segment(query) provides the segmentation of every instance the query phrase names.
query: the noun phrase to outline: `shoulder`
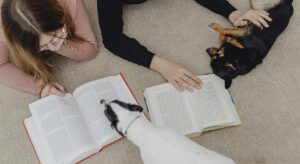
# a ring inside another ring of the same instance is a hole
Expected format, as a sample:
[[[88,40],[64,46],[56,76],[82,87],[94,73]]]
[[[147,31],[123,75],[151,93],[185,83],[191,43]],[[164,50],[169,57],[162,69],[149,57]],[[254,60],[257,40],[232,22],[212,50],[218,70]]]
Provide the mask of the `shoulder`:
[[[59,4],[65,8],[70,14],[73,19],[74,17],[75,19],[76,15],[78,8],[80,8],[83,4],[82,0],[58,0]]]

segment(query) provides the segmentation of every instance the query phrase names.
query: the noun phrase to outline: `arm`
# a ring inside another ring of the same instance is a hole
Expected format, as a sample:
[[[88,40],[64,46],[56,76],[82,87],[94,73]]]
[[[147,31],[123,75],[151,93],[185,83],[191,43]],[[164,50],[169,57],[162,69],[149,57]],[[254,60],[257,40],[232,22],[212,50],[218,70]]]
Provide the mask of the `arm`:
[[[229,18],[229,15],[237,9],[233,6],[226,0],[196,0],[196,2],[205,7],[216,13],[221,15],[227,18]]]
[[[138,64],[149,68],[158,72],[166,79],[175,86],[178,90],[182,91],[185,89],[191,91],[195,88],[199,88],[202,82],[194,75],[180,65],[160,57],[147,50],[147,49],[134,39],[127,36],[123,33],[123,21],[122,17],[123,9],[123,0],[98,0],[98,12],[100,25],[102,33],[103,42],[107,49],[108,49],[113,53],[125,59]]]
[[[0,41],[0,83],[19,90],[32,94],[32,95],[44,97],[50,94],[55,94],[61,96],[63,96],[65,93],[63,86],[56,82],[53,82],[53,84],[48,84],[42,91],[41,88],[41,81],[37,80],[35,80],[33,76],[27,74],[15,65],[10,62],[9,59],[9,52],[6,46]],[[41,95],[39,95],[39,94],[41,90]]]
[[[70,1],[66,1],[66,7],[69,11],[72,18],[74,22],[75,30],[75,34],[85,39],[85,42],[79,43],[74,42],[69,40],[66,40],[61,48],[58,52],[60,54],[66,57],[70,58],[74,60],[88,60],[94,58],[98,50],[98,47],[97,40],[91,25],[90,19],[84,4],[83,4],[82,0],[68,0]]]
[[[36,82],[32,76],[26,74],[21,70],[13,64],[8,61],[8,53],[9,55],[8,49],[4,45],[0,46],[0,82],[8,86],[36,95],[38,94],[40,85],[38,84],[40,83]]]
[[[221,15],[229,19],[231,23],[235,26],[245,26],[248,22],[246,21],[249,21],[261,28],[265,27],[269,27],[268,23],[272,20],[267,12],[260,10],[250,10],[245,13],[243,13],[230,4],[227,0],[196,0],[196,2],[205,7],[216,13]]]
[[[98,9],[99,21],[101,29],[102,34],[103,42],[106,48],[116,55],[122,58],[127,60],[149,68],[154,55],[153,53],[149,51],[136,40],[127,36],[123,32],[123,21],[122,17],[123,9],[123,4],[122,0],[98,0]]]

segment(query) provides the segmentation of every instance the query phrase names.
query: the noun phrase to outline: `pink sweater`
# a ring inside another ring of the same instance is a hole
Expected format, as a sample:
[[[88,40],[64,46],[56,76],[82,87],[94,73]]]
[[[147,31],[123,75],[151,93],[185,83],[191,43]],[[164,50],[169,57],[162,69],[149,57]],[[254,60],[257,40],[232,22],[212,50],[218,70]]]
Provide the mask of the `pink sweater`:
[[[84,4],[83,4],[82,0],[58,0],[59,3],[69,11],[71,16],[73,19],[75,27],[75,33],[87,41],[83,43],[76,43],[67,40],[63,45],[58,53],[64,56],[74,60],[80,60],[89,59],[93,57],[97,52],[98,48],[97,41],[95,35],[91,26],[90,20]],[[0,29],[0,83],[4,84],[6,85],[32,94],[36,94],[39,90],[39,86],[32,76],[26,74],[15,65],[9,61],[9,53],[8,49],[6,45],[3,29]],[[1,5],[3,0],[0,0]]]

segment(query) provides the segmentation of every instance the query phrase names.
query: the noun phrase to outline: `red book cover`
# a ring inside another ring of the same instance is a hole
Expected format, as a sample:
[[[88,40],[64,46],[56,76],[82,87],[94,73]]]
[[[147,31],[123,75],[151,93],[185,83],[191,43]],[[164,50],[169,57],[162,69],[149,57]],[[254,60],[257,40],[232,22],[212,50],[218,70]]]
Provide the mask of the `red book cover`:
[[[109,146],[123,139],[123,137],[119,136],[121,137],[116,140],[112,142],[111,143],[104,146],[96,153],[92,154],[89,156],[75,163],[80,163],[93,156],[99,153],[104,149]],[[41,162],[39,158],[33,143],[31,138],[30,137],[28,130],[26,127],[24,122],[23,121],[23,125],[27,135],[34,150],[36,156],[39,162],[40,164]],[[134,98],[138,106],[139,105],[140,105],[138,101],[137,100],[136,96],[134,95],[123,74],[121,72],[120,74],[123,80],[128,88],[130,92]]]

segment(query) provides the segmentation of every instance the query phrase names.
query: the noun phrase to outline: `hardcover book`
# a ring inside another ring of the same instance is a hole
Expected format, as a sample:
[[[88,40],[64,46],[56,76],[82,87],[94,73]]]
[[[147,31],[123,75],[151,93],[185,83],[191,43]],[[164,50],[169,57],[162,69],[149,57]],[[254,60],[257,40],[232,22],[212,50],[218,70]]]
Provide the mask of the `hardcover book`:
[[[102,98],[111,101],[117,99],[129,103],[138,104],[122,75],[118,75],[109,77],[87,83],[81,86],[74,91],[73,94],[67,94],[63,97],[52,95],[37,101],[29,105],[32,116],[26,119],[24,123],[26,129],[41,164],[63,164],[76,163],[100,151],[108,145],[121,139],[120,135],[116,133],[116,131],[111,128],[110,123],[105,116],[99,102]]]

